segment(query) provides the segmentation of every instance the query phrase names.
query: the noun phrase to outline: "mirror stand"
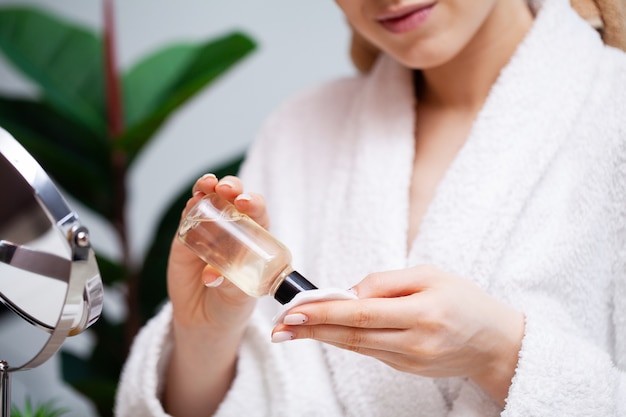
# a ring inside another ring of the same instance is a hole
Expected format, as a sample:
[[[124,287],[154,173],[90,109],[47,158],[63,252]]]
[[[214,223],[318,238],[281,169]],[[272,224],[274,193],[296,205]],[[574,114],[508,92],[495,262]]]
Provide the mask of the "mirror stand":
[[[11,401],[10,378],[9,366],[6,361],[0,360],[0,389],[1,393],[0,400],[0,417],[10,417],[11,413]]]

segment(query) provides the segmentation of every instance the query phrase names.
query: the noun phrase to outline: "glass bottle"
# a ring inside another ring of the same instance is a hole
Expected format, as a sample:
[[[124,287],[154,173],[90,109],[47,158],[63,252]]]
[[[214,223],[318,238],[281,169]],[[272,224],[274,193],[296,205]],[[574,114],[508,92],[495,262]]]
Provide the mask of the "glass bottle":
[[[247,294],[254,297],[270,295],[282,304],[286,304],[299,292],[317,288],[291,267],[292,257],[287,247],[249,217],[236,209],[234,205],[214,193],[210,193],[203,197],[189,212],[183,221],[178,232],[179,239],[199,257]]]

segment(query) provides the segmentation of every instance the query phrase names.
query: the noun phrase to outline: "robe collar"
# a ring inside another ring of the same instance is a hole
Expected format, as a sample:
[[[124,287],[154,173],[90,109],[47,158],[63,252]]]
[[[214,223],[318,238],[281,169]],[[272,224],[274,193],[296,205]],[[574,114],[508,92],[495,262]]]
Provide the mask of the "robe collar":
[[[531,29],[497,79],[464,144],[441,181],[422,221],[418,235],[407,252],[409,193],[414,153],[415,102],[410,71],[383,54],[347,112],[344,129],[338,136],[338,149],[327,200],[323,227],[325,239],[322,249],[319,276],[328,278],[330,285],[351,286],[369,273],[428,263],[473,280],[485,287],[489,286],[489,278],[527,201],[557,153],[566,143],[592,83],[602,48],[600,37],[570,8],[568,0],[547,0],[541,5]]]

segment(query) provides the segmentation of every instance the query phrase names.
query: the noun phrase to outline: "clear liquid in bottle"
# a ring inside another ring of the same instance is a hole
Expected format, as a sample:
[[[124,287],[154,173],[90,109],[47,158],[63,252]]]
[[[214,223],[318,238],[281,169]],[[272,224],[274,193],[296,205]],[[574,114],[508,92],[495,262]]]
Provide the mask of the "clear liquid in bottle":
[[[206,196],[192,208],[179,229],[179,238],[184,243],[202,259],[250,296],[259,297],[266,295],[272,295],[282,303],[290,300],[296,292],[316,288],[291,268],[291,255],[288,249],[263,228],[246,215],[238,212],[234,206],[213,193]]]

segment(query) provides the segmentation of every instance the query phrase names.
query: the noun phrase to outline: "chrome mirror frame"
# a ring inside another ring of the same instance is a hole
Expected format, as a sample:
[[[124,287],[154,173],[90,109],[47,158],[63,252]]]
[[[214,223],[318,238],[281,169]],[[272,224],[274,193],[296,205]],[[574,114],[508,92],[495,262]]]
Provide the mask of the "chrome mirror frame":
[[[52,224],[66,239],[71,254],[70,259],[34,249],[0,238],[0,261],[13,267],[68,283],[64,303],[55,326],[53,326],[34,317],[0,293],[0,301],[29,323],[50,333],[49,338],[35,356],[24,363],[16,366],[0,359],[0,386],[2,393],[0,400],[0,408],[3,416],[10,416],[10,405],[9,372],[31,369],[42,364],[56,353],[66,337],[81,333],[96,321],[101,314],[103,302],[103,287],[88,231],[80,222],[76,213],[71,210],[58,190],[47,174],[38,163],[10,133],[0,127],[0,158],[4,158],[25,181],[37,202]]]

